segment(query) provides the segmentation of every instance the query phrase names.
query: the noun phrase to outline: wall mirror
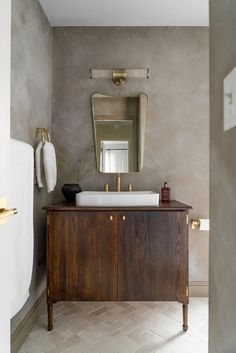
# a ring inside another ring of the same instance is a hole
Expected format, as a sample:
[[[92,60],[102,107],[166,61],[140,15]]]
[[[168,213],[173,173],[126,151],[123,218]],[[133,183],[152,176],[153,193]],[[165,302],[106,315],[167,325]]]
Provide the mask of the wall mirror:
[[[97,168],[100,172],[107,173],[122,173],[137,172],[141,171],[143,167],[145,132],[147,113],[148,99],[147,95],[143,93],[131,96],[109,96],[96,93],[92,95],[92,109],[96,152]]]

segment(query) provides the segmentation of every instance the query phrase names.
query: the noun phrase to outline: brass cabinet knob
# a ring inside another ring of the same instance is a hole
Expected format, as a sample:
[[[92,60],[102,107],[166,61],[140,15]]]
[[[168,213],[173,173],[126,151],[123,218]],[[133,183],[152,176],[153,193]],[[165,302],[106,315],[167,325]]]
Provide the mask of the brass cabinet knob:
[[[111,214],[109,218],[110,218],[110,222],[111,221],[113,220],[113,216]]]

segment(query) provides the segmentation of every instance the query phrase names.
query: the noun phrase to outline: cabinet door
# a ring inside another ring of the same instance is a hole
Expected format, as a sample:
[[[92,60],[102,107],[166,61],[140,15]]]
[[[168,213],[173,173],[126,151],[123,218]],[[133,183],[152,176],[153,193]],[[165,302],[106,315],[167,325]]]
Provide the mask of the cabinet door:
[[[89,212],[50,212],[49,218],[48,245],[48,285],[50,292],[50,298],[55,301],[60,300],[117,300],[117,239],[116,218],[113,213],[101,212]]]
[[[169,300],[186,301],[186,287],[188,284],[188,244],[186,218],[186,212],[164,211],[141,211],[129,212],[121,212],[118,217],[118,296],[119,300]]]

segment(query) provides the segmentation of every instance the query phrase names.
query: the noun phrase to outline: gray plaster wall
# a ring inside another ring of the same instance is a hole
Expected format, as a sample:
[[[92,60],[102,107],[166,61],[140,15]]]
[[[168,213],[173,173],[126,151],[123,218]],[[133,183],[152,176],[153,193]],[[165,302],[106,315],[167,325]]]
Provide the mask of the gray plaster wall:
[[[34,147],[38,140],[35,138],[35,127],[45,127],[50,128],[51,122],[51,93],[52,67],[52,31],[47,19],[37,0],[12,0],[12,52],[11,75],[11,137],[30,144]],[[13,332],[45,288],[45,264],[40,266],[38,262],[43,262],[45,253],[45,215],[41,208],[50,202],[50,198],[44,189],[40,191],[35,185],[34,200],[34,266],[30,291],[30,296],[24,307],[12,320],[11,324]]]
[[[224,132],[223,127],[223,79],[236,66],[236,47],[235,43],[236,33],[236,5],[235,0],[222,1],[220,0],[210,0],[210,7],[210,94],[210,208],[211,212],[210,257],[210,333],[209,337],[210,347],[210,353],[234,353],[236,350],[236,337],[235,333],[236,325],[236,308],[235,304],[236,284],[236,210],[236,160],[235,155],[236,133],[236,127]]]
[[[54,196],[54,201],[62,198],[60,188],[64,183],[79,182],[84,190],[102,190],[105,183],[109,183],[114,189],[115,181],[114,175],[104,175],[97,172],[95,163],[93,133],[90,100],[93,92],[111,95],[128,95],[143,92],[149,96],[149,115],[147,123],[145,151],[143,173],[122,175],[122,188],[127,189],[128,183],[132,183],[135,190],[159,190],[165,180],[169,182],[173,198],[194,206],[190,216],[205,218],[209,218],[209,101],[208,28],[174,27],[141,27],[137,28],[127,27],[71,27],[67,28],[53,28],[53,81],[52,126],[53,139],[57,153],[59,178],[57,190]],[[190,231],[190,279],[197,282],[208,281],[208,232]],[[127,82],[124,86],[118,87],[110,80],[98,79],[90,80],[89,75],[89,68],[150,68],[150,80],[134,79]]]

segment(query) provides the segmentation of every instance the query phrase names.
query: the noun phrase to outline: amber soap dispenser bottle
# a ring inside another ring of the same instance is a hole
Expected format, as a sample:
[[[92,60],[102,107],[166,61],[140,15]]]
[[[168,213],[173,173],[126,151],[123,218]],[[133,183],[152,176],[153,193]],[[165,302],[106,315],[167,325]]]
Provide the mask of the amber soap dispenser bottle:
[[[166,182],[165,182],[163,187],[161,189],[161,197],[162,201],[167,202],[171,201],[170,200],[170,187],[168,187],[168,183]]]

